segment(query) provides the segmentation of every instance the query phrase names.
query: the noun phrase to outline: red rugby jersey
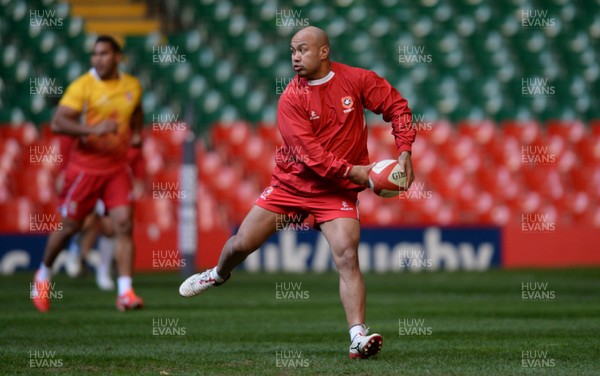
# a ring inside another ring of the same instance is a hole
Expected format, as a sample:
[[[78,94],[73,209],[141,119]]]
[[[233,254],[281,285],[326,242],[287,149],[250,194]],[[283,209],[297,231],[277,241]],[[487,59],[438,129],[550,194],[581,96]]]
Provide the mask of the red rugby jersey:
[[[278,126],[284,142],[276,151],[276,166],[273,171],[272,186],[281,188],[293,194],[308,197],[349,190],[360,191],[365,188],[351,182],[347,177],[353,165],[368,165],[367,137],[368,133],[364,116],[364,108],[382,115],[384,120],[392,123],[392,130],[399,152],[410,151],[417,132],[411,125],[412,116],[406,100],[385,80],[372,71],[332,62],[330,73],[322,79],[310,81],[297,75],[286,88],[280,98],[277,111]]]

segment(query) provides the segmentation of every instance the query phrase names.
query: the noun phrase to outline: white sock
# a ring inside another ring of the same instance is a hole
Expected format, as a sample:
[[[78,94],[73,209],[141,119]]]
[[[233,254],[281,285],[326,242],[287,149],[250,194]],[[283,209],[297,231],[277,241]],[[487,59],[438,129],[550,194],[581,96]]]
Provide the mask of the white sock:
[[[121,276],[117,278],[118,288],[118,296],[122,295],[132,288],[132,278],[128,276]]]
[[[52,275],[51,268],[49,268],[42,262],[39,269],[38,268],[38,272],[36,275],[36,279],[40,281],[50,281]]]
[[[214,267],[211,271],[211,276],[217,283],[221,283],[225,281],[225,278],[221,277],[217,272],[217,267]]]
[[[113,259],[114,249],[114,239],[108,238],[100,234],[98,241],[98,248],[100,255],[100,262],[98,266],[98,274],[110,274],[111,263]]]
[[[367,328],[363,325],[365,324],[357,324],[353,326],[349,330],[351,342],[353,340],[355,336],[361,333],[364,333],[364,330]]]

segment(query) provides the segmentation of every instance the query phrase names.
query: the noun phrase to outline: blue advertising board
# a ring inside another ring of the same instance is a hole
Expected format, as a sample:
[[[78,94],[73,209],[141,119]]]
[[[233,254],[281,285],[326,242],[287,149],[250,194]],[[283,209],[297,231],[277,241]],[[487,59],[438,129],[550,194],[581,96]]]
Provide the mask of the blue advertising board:
[[[382,272],[390,271],[455,270],[465,270],[480,271],[500,266],[501,256],[501,229],[494,227],[460,228],[420,227],[416,228],[362,228],[359,249],[360,270]],[[247,271],[282,271],[286,272],[325,271],[334,269],[333,261],[328,243],[320,232],[310,231],[279,231],[264,244],[259,251],[252,254],[243,265]]]
[[[435,227],[417,227],[413,228],[362,228],[359,249],[360,270],[382,272],[392,271],[399,272],[412,271],[461,270],[480,271],[501,265],[501,229],[494,227],[445,228]],[[307,229],[299,231],[286,230],[277,232],[258,251],[250,255],[242,267],[247,271],[302,272],[310,271],[321,272],[335,269],[329,246],[322,233]],[[0,274],[10,274],[20,270],[33,270],[40,265],[47,235],[0,235]],[[66,261],[67,256],[64,251],[57,260],[54,269],[59,270]]]

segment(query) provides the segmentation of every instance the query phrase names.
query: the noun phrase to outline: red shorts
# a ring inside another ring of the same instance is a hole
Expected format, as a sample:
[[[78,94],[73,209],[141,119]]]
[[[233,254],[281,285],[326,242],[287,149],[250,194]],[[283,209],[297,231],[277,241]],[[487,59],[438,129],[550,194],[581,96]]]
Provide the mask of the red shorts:
[[[256,205],[275,213],[289,215],[300,215],[305,217],[312,213],[317,224],[340,218],[346,218],[359,219],[357,192],[350,191],[346,191],[342,193],[332,194],[315,197],[300,197],[287,192],[281,189],[270,186],[265,190],[256,201]]]
[[[131,174],[128,167],[124,166],[123,168],[109,174],[90,174],[76,167],[69,166],[66,171],[64,186],[60,195],[60,208],[62,216],[76,220],[82,220],[94,209],[99,198],[103,201],[107,211],[119,206],[127,206],[131,205],[132,199],[132,184]]]

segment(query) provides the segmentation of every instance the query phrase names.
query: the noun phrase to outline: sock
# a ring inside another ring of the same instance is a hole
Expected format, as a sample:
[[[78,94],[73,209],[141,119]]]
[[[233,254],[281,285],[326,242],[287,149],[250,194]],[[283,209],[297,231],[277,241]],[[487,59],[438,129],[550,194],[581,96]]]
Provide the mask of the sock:
[[[367,328],[363,325],[365,324],[357,324],[353,326],[349,330],[351,341],[353,340],[355,336],[361,333],[364,333],[364,329]]]
[[[225,281],[225,278],[221,277],[217,272],[217,267],[214,267],[211,271],[211,276],[217,283],[221,283]]]
[[[117,278],[118,288],[118,295],[120,296],[124,294],[130,289],[132,288],[132,278],[129,276],[121,276]]]
[[[50,281],[52,275],[51,270],[50,268],[49,268],[42,262],[38,271],[36,278],[38,281]]]
[[[108,238],[102,235],[98,238],[98,248],[100,255],[100,261],[98,267],[98,274],[110,274],[110,269],[114,251],[114,239]]]

